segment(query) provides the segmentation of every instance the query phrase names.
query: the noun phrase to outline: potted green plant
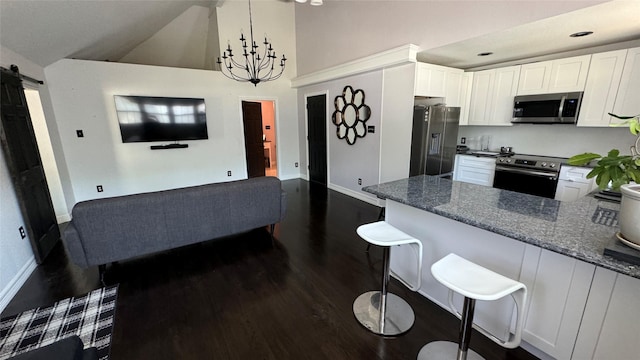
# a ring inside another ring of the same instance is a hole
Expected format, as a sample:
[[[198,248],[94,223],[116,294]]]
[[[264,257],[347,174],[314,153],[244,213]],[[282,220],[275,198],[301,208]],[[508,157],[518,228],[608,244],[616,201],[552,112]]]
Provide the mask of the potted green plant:
[[[635,143],[630,147],[631,155],[621,155],[618,149],[611,149],[606,156],[594,153],[585,153],[573,156],[568,161],[569,165],[583,166],[595,163],[592,171],[587,175],[587,179],[595,177],[596,184],[602,189],[608,188],[611,182],[611,189],[615,191],[619,191],[621,185],[633,182],[640,183],[640,156],[638,153],[640,138],[640,115],[630,116],[618,116],[610,113],[608,114],[624,121],[619,125],[628,125],[631,133],[637,136]]]
[[[630,148],[631,155],[620,155],[619,149],[613,149],[605,156],[593,153],[586,153],[573,156],[568,161],[570,165],[583,166],[597,160],[587,178],[594,178],[600,189],[606,189],[611,183],[611,190],[621,192],[621,205],[619,216],[620,232],[615,235],[625,244],[640,250],[640,202],[640,167],[640,156],[638,152],[640,140],[640,115],[630,116],[619,116],[609,113],[613,117],[623,120],[622,125],[628,125],[632,134],[636,135],[636,141]]]

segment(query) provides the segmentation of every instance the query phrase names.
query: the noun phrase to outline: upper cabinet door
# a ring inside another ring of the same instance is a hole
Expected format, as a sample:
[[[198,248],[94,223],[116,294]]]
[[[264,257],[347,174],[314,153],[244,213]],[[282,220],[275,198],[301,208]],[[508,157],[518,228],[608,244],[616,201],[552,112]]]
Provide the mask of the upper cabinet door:
[[[580,56],[555,60],[522,65],[518,87],[517,95],[526,95],[565,92],[584,91],[591,55]]]
[[[459,100],[460,98],[460,106],[461,108],[459,125],[464,126],[469,124],[469,115],[470,109],[471,95],[473,80],[474,72],[464,72],[462,76],[461,82]]]
[[[468,121],[468,125],[479,125],[510,126],[513,112],[513,103],[520,72],[520,66],[512,66],[501,68],[474,72],[469,109]]]
[[[578,120],[577,126],[590,127],[604,127],[609,126],[612,118],[608,113],[613,111],[614,105],[624,66],[627,49],[594,54],[591,60]]]
[[[445,97],[445,79],[446,69],[445,67],[422,63],[416,63],[416,71],[415,96]]]
[[[488,125],[510,126],[512,125],[511,121],[513,116],[514,97],[516,93],[519,81],[520,72],[521,66],[511,66],[496,69],[493,91],[492,102],[490,116],[488,120]]]
[[[591,57],[591,55],[583,55],[585,56],[580,56],[562,59],[552,61],[551,77],[547,91],[549,93],[584,91]]]
[[[414,95],[418,96],[441,97],[445,98],[445,101],[448,106],[460,106],[459,94],[463,70],[443,66],[424,63],[416,63],[416,71]]]
[[[473,78],[473,82],[470,102],[468,124],[471,125],[487,125],[490,112],[491,100],[491,95],[493,91],[495,76],[495,69],[475,72]]]
[[[517,95],[524,95],[545,93],[548,88],[551,77],[552,63],[551,61],[545,61],[543,62],[531,63],[522,65],[518,85]]]
[[[623,71],[620,82],[613,111],[614,114],[622,116],[631,116],[640,114],[640,47],[638,48],[633,48],[628,50]]]

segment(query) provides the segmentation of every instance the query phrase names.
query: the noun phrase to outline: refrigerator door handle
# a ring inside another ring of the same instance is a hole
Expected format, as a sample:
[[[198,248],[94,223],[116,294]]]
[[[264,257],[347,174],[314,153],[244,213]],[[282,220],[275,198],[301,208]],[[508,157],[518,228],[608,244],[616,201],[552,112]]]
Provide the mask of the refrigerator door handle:
[[[442,145],[441,138],[442,138],[441,133],[432,133],[430,137],[428,154],[439,154],[441,150]]]

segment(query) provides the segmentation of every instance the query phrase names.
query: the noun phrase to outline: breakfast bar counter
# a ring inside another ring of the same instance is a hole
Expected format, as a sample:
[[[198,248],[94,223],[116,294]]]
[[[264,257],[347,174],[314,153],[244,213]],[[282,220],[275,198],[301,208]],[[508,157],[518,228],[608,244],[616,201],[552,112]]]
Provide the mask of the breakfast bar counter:
[[[615,240],[615,233],[620,230],[616,222],[620,204],[598,199],[591,196],[584,197],[574,202],[564,202],[510,191],[450,180],[438,177],[422,175],[383,184],[368,186],[362,189],[380,198],[394,201],[470,225],[577,259],[636,278],[640,278],[640,266],[635,265],[603,255],[605,246]]]
[[[423,251],[419,255],[413,247],[397,246],[391,249],[391,275],[408,283],[415,283],[420,276],[422,284],[419,293],[449,311],[447,289],[435,280],[430,271],[431,265],[448,254],[455,253],[493,271],[524,283],[528,291],[522,347],[542,359],[590,359],[627,358],[640,359],[640,354],[632,344],[640,343],[640,311],[636,307],[640,292],[640,266],[604,255],[604,249],[617,241],[619,204],[589,196],[571,202],[567,202],[436,177],[422,175],[366,187],[362,190],[385,200],[385,221],[422,242]],[[480,326],[504,339],[508,336],[513,314],[513,302],[506,297],[497,301],[477,303],[475,320]],[[416,269],[417,258],[422,256],[423,266],[421,274]],[[459,308],[462,299],[456,298]]]

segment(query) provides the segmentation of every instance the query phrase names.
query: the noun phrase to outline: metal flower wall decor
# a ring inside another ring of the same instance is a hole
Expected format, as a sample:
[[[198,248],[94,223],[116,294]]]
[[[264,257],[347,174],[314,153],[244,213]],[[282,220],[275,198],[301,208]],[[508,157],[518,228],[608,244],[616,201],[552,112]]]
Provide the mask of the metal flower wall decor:
[[[371,117],[371,111],[369,106],[365,104],[365,95],[362,89],[355,90],[350,86],[345,86],[342,95],[336,97],[334,102],[335,110],[332,115],[332,121],[337,127],[337,137],[340,139],[345,139],[349,145],[354,145],[357,138],[365,137],[367,132],[366,121]]]

